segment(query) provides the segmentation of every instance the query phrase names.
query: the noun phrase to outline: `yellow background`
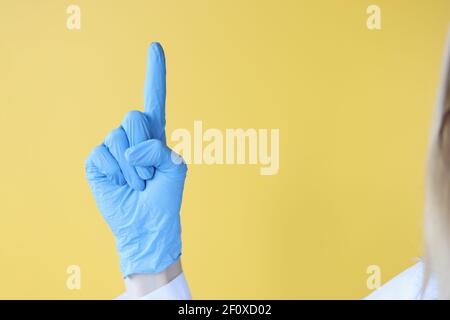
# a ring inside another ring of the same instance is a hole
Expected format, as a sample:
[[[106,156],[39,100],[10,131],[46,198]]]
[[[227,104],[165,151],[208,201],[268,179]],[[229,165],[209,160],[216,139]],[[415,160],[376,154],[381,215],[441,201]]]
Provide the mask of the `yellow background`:
[[[160,41],[165,48],[168,70],[167,133],[179,127],[192,129],[194,119],[203,121],[204,128],[280,128],[280,173],[274,176],[259,176],[259,166],[222,166],[190,165],[182,211],[183,239],[183,264],[194,298],[362,298],[366,293],[367,265],[380,265],[384,281],[411,265],[421,253],[423,184],[423,171],[431,112],[438,82],[442,50],[450,14],[450,0],[345,1],[262,1],[258,0],[196,1],[68,1],[0,0],[0,135],[2,151],[0,161],[0,298],[113,298],[124,290],[112,236],[95,205],[84,177],[84,160],[90,150],[119,122],[127,111],[141,107],[147,47],[151,41]],[[366,27],[366,7],[374,2],[382,9],[382,31],[369,31]],[[66,267],[74,263],[82,267],[82,289],[74,292],[66,289]],[[66,7],[73,2],[81,7],[81,31],[69,31],[66,27]]]

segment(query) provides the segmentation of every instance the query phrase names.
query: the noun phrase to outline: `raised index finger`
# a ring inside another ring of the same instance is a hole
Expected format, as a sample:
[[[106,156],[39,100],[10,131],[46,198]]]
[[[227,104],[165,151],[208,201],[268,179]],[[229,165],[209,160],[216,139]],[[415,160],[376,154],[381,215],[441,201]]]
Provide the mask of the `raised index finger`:
[[[165,110],[166,88],[166,69],[164,52],[162,47],[159,43],[153,42],[148,49],[145,85],[144,86],[144,111],[151,117],[151,128],[152,138],[159,139],[165,143]]]

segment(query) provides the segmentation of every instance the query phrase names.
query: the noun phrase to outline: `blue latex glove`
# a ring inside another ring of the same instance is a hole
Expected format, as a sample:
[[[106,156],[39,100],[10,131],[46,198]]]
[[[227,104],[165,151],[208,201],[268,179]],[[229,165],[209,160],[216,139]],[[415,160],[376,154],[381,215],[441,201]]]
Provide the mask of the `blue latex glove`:
[[[86,171],[87,179],[100,211],[114,234],[120,258],[121,271],[125,277],[135,273],[155,273],[160,272],[179,259],[181,252],[180,208],[187,168],[183,160],[166,146],[165,135],[165,113],[166,79],[165,60],[162,47],[156,42],[149,47],[144,96],[144,112],[132,111],[126,115],[120,127],[111,131],[103,143],[93,150],[86,161]]]

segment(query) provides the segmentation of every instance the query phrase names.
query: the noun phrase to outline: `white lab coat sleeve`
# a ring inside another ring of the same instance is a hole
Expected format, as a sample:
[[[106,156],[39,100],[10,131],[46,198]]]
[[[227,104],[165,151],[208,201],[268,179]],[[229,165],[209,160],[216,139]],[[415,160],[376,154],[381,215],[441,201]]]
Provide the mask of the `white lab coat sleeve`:
[[[190,291],[183,272],[174,279],[165,285],[147,294],[138,300],[190,300],[192,299]],[[116,298],[116,300],[129,300],[127,293],[125,293]]]
[[[418,300],[422,299],[427,300],[432,300],[437,299],[438,295],[437,284],[432,277],[429,282],[426,289],[422,292],[424,272],[424,267],[422,262],[419,262],[401,273],[387,282],[379,288],[366,297],[365,300]]]

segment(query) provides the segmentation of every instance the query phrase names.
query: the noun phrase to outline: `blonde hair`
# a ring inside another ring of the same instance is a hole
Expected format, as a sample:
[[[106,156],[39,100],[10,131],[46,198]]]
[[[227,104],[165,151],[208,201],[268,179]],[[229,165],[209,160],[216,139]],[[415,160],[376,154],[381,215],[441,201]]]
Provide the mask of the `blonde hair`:
[[[437,281],[440,299],[450,299],[450,67],[449,63],[450,47],[450,31],[444,56],[444,61],[441,82],[431,130],[431,137],[430,141],[426,176],[425,213],[425,272],[424,283],[422,292],[424,292],[429,281],[431,274]]]

